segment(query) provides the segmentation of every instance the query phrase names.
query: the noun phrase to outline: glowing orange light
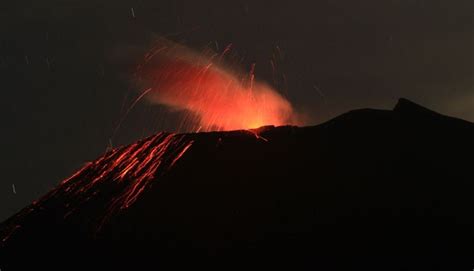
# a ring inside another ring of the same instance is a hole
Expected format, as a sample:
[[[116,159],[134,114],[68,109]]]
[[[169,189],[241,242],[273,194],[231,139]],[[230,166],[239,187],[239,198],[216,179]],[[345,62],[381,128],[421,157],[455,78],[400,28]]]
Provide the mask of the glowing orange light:
[[[151,84],[151,90],[147,96],[149,100],[155,103],[162,104],[177,110],[186,110],[197,116],[196,125],[189,130],[198,131],[248,129],[260,127],[266,125],[279,125],[290,124],[294,118],[292,106],[283,96],[269,86],[254,79],[254,67],[253,65],[249,76],[240,76],[225,69],[216,62],[213,57],[205,57],[192,52],[184,47],[172,44],[172,46],[161,48],[150,54],[146,59],[154,59],[154,65],[148,65],[140,71],[140,76],[147,79],[147,84]]]

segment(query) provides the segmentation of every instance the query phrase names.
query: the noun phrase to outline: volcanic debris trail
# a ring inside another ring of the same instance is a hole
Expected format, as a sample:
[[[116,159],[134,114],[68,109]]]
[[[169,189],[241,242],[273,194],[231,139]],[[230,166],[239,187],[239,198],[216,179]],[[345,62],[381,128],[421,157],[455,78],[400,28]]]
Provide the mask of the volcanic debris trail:
[[[67,211],[64,218],[66,218],[91,201],[99,199],[103,193],[112,193],[113,198],[105,203],[104,213],[100,215],[101,219],[97,227],[98,231],[113,214],[131,206],[154,179],[167,172],[183,155],[192,145],[193,141],[182,135],[171,134],[162,132],[148,138],[127,146],[111,150],[96,160],[88,163],[70,177],[62,181],[60,185],[17,215],[16,217],[23,217],[36,211],[41,211],[35,207],[44,205],[64,199],[63,206]],[[2,242],[6,241],[21,225],[13,224],[8,226],[2,235]]]

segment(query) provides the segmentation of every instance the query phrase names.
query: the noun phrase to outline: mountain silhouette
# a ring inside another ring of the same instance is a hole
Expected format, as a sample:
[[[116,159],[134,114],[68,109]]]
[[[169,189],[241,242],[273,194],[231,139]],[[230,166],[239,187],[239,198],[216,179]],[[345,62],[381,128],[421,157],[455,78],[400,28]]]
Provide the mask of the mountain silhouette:
[[[474,175],[472,170],[474,149],[474,123],[442,115],[402,98],[393,110],[360,109],[349,112],[320,125],[311,127],[269,126],[253,130],[183,134],[178,135],[162,133],[107,153],[96,161],[89,163],[46,195],[1,224],[0,267],[4,270],[23,270],[32,263],[38,269],[133,270],[195,268],[207,267],[228,270],[285,268],[292,270],[471,270],[474,263]]]

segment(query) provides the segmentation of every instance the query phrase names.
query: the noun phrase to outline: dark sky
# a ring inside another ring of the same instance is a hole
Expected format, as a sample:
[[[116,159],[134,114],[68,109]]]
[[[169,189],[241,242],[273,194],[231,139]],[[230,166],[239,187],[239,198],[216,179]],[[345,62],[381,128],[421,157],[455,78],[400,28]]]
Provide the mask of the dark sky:
[[[218,45],[220,50],[231,42],[245,70],[256,62],[256,77],[273,83],[270,60],[277,50],[281,52],[278,69],[287,78],[286,85],[277,80],[276,87],[285,92],[298,110],[310,116],[310,124],[316,124],[349,110],[364,107],[391,108],[399,97],[406,97],[441,112],[474,121],[473,49],[474,25],[474,0],[368,0],[364,1],[342,0],[294,1],[194,1],[54,0],[32,1],[4,2],[0,8],[0,75],[2,86],[2,149],[0,193],[0,219],[4,219],[47,191],[82,165],[104,152],[123,111],[123,101],[129,101],[136,93],[131,91],[130,75],[137,62],[159,36],[164,36],[197,49]],[[177,116],[164,112],[162,108],[140,103],[127,118],[111,144],[124,144],[163,129],[172,130]],[[133,7],[136,18],[131,17]],[[17,188],[13,194],[12,184]]]

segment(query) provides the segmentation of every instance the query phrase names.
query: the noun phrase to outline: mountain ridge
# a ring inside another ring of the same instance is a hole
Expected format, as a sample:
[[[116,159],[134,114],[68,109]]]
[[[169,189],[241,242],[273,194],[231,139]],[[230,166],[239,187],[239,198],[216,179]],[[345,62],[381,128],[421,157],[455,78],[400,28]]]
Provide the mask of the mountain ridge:
[[[182,258],[198,258],[207,265],[220,259],[231,259],[235,266],[244,265],[256,260],[268,267],[270,258],[276,266],[288,264],[298,269],[317,268],[328,270],[404,270],[409,267],[414,270],[435,270],[442,267],[460,270],[472,262],[473,221],[474,201],[470,154],[474,151],[474,124],[444,116],[402,99],[393,110],[358,109],[342,115],[320,125],[307,127],[285,126],[233,131],[175,135],[163,133],[120,148],[94,161],[37,202],[0,225],[3,241],[0,250],[0,261],[12,270],[18,269],[17,255],[33,257],[50,253],[61,255],[62,260],[76,262],[79,258],[86,264],[98,261],[108,268],[124,269],[139,262],[159,267]],[[162,158],[166,167],[150,175],[144,174]],[[122,199],[133,199],[132,204],[113,205]],[[176,151],[166,148],[167,142],[181,147]],[[44,244],[48,244],[51,251],[40,253]],[[391,267],[383,260],[373,260],[374,255],[390,261]],[[42,265],[47,268],[60,267],[50,263]],[[136,182],[144,175],[145,183]]]

